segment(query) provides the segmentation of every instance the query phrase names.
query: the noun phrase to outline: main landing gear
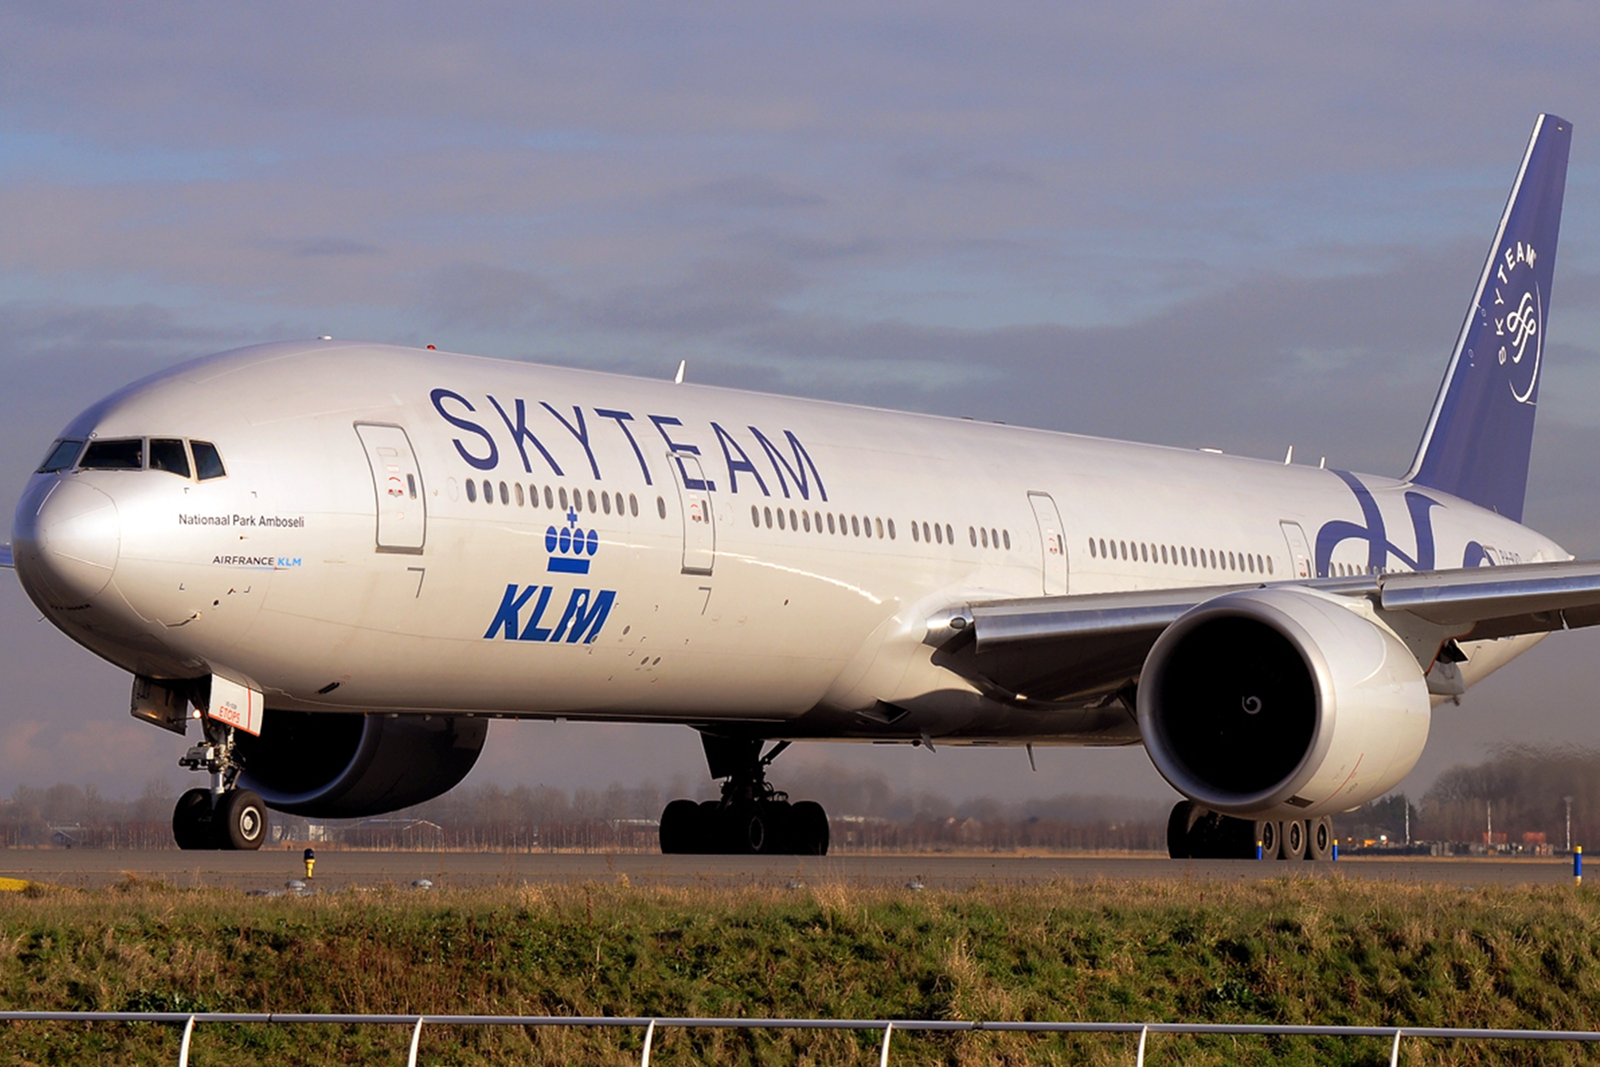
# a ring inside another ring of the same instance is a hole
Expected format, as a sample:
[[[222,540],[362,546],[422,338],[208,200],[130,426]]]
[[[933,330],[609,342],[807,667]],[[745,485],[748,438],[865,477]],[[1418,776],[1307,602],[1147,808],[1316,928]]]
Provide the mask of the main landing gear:
[[[1189,800],[1176,804],[1169,817],[1167,836],[1169,856],[1173,858],[1256,859],[1259,842],[1261,859],[1328,860],[1333,852],[1333,831],[1331,818],[1277,820],[1252,820],[1227,816],[1200,806]]]
[[[179,798],[173,814],[173,833],[179,848],[186,850],[256,850],[266,840],[269,821],[266,807],[259,795],[248,789],[237,788],[236,784],[241,768],[234,758],[234,728],[204,719],[206,740],[192,747],[179,762],[180,766],[193,770],[205,770],[211,775],[211,788],[191,788]]]
[[[829,822],[822,806],[809,800],[791,804],[786,794],[773,788],[765,779],[766,768],[791,742],[781,742],[762,757],[763,740],[726,739],[702,735],[712,778],[727,778],[722,788],[722,800],[698,803],[684,799],[674,800],[664,809],[660,822],[660,844],[663,854],[705,854],[826,855],[829,843]]]

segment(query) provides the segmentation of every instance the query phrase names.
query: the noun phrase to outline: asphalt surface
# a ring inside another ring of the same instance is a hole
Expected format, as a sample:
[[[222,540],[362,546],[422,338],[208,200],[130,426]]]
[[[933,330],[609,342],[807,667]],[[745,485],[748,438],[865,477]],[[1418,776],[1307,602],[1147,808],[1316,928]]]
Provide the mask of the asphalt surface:
[[[1340,878],[1417,884],[1486,885],[1571,884],[1571,862],[1565,858],[1498,859],[1344,858],[1337,862],[1176,861],[1152,856],[849,855],[824,857],[755,857],[618,854],[339,851],[320,850],[309,886],[321,892],[360,887],[409,886],[424,879],[436,889],[505,885],[627,881],[632,885],[728,887],[836,883],[862,887],[960,889],[980,885],[1033,885],[1063,881],[1191,880],[1233,882],[1288,877]],[[186,887],[231,887],[246,891],[276,891],[306,877],[300,848],[250,852],[0,850],[0,876],[76,888],[100,888],[132,877]]]

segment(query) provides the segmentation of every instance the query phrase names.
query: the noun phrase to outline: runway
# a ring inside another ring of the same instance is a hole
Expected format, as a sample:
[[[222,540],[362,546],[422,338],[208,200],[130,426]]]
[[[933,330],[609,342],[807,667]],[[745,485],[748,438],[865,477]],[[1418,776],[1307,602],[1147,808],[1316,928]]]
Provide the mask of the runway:
[[[1468,886],[1571,884],[1571,863],[1565,858],[1500,859],[1346,858],[1335,863],[1231,861],[1176,861],[1157,856],[879,855],[808,857],[669,856],[628,853],[622,854],[321,851],[309,886],[319,891],[406,886],[425,880],[434,890],[488,886],[623,881],[640,886],[717,887],[768,886],[777,888],[832,883],[863,887],[959,890],[980,885],[1039,885],[1055,882],[1178,880],[1234,882],[1293,877]],[[305,875],[300,848],[287,851],[223,852],[61,850],[0,851],[0,877],[85,889],[102,888],[131,877],[181,887],[221,887],[272,892]]]

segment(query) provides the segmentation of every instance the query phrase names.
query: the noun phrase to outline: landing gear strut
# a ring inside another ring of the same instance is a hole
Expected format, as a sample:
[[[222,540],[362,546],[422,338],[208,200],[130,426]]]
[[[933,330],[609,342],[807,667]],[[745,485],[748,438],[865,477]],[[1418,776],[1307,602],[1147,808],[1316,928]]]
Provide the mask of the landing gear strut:
[[[1330,817],[1305,820],[1295,819],[1279,821],[1240,819],[1209,810],[1190,801],[1183,801],[1174,806],[1169,818],[1167,835],[1169,856],[1173,858],[1256,859],[1258,843],[1262,859],[1308,860],[1328,860],[1332,851],[1333,831]]]
[[[259,795],[248,789],[236,788],[241,768],[234,756],[234,731],[232,727],[204,718],[205,740],[190,748],[178,764],[186,769],[207,771],[211,777],[211,787],[186,790],[177,803],[172,820],[174,837],[181,850],[258,850],[267,837],[268,819],[267,809]]]
[[[725,778],[721,800],[698,803],[681,799],[669,802],[660,819],[660,843],[663,854],[749,854],[826,855],[829,843],[829,824],[823,807],[809,800],[791,804],[786,793],[774,789],[766,779],[766,768],[791,742],[783,741],[761,756],[762,740],[728,739],[702,735],[712,778]]]

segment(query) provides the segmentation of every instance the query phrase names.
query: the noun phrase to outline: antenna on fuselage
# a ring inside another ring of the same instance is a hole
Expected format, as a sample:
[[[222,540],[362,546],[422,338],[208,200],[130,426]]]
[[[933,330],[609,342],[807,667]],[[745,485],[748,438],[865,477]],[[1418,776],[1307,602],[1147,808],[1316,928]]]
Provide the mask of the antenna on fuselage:
[[[686,368],[686,359],[681,359],[673,380],[675,384],[682,384],[684,380]]]
[[[1292,464],[1293,458],[1294,446],[1291,444],[1288,448],[1284,461],[1284,465],[1288,465]]]

